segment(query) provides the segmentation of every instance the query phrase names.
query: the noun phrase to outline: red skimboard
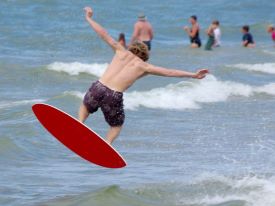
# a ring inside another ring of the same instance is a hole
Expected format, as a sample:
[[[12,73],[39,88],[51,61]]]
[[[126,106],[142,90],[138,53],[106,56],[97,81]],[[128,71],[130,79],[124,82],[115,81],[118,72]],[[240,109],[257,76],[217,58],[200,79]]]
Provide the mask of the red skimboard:
[[[125,167],[126,163],[122,156],[110,145],[97,134],[86,126],[68,114],[50,105],[44,104],[36,104],[32,106],[32,109],[40,123],[58,140],[68,148],[77,154],[81,157],[93,163],[103,167],[112,168],[118,168]]]

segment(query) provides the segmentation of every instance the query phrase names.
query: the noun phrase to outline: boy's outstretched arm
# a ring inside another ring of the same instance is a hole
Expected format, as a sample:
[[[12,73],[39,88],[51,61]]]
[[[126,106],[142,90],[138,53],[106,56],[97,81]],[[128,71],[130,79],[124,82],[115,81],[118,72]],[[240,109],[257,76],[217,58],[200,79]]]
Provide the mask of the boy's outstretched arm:
[[[85,17],[87,21],[96,33],[115,51],[119,49],[124,49],[118,42],[114,40],[102,26],[92,19],[93,13],[93,11],[91,7],[85,7],[84,9],[85,13]]]
[[[202,79],[209,73],[208,69],[203,69],[199,70],[195,73],[184,71],[182,70],[168,69],[161,67],[155,66],[150,64],[144,63],[143,68],[147,74],[151,74],[156,75],[170,77],[185,77],[198,79]]]

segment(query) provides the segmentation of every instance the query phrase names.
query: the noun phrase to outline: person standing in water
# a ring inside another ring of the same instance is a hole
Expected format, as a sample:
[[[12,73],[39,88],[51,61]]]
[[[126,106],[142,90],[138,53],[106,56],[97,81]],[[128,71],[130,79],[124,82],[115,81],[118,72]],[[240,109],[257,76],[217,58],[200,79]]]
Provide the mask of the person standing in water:
[[[86,20],[92,28],[104,42],[112,48],[115,53],[113,59],[102,76],[95,82],[91,86],[88,90],[79,109],[79,113],[78,118],[83,124],[90,114],[94,113],[100,108],[104,115],[106,122],[109,124],[110,128],[106,136],[106,140],[110,145],[120,133],[125,117],[123,105],[123,92],[129,88],[135,81],[142,77],[149,75],[149,74],[154,75],[170,77],[177,77],[181,78],[185,77],[189,78],[202,79],[207,75],[208,71],[207,69],[201,69],[194,73],[181,70],[169,69],[153,65],[146,62],[149,58],[149,53],[148,48],[142,41],[135,41],[129,45],[128,50],[112,38],[105,29],[92,18],[93,14],[93,10],[89,7],[84,8]]]
[[[212,23],[214,27],[214,32],[213,30],[214,34],[214,43],[213,47],[217,47],[221,46],[221,35],[220,22],[218,20],[214,20]]]
[[[274,47],[275,45],[275,27],[273,25],[269,25],[267,28],[267,32],[271,34],[271,37],[274,43]]]
[[[206,32],[208,36],[208,40],[205,46],[205,50],[212,50],[212,48],[215,42],[215,38],[214,33],[215,25],[212,23],[206,31]]]
[[[119,35],[118,42],[125,48],[127,48],[126,43],[125,34],[124,33],[120,33]]]
[[[241,39],[243,40],[242,44],[244,47],[253,48],[255,47],[255,42],[254,42],[252,34],[249,32],[250,28],[248,25],[246,25],[242,27],[243,38]]]
[[[130,43],[134,43],[136,41],[140,41],[147,45],[147,46],[150,52],[151,48],[151,42],[154,36],[153,28],[149,21],[148,21],[146,16],[142,13],[138,15],[138,21],[135,23],[134,28],[134,29]]]
[[[219,26],[219,22],[216,20],[212,22],[212,23],[206,31],[206,32],[208,36],[208,40],[205,46],[205,50],[212,50],[213,47],[217,47],[220,46],[221,42],[220,44],[221,32]]]
[[[200,27],[197,20],[197,16],[194,15],[189,18],[189,22],[191,23],[192,27],[190,28],[187,26],[184,27],[185,32],[189,35],[191,44],[191,48],[197,48],[201,47],[201,41],[199,35]]]

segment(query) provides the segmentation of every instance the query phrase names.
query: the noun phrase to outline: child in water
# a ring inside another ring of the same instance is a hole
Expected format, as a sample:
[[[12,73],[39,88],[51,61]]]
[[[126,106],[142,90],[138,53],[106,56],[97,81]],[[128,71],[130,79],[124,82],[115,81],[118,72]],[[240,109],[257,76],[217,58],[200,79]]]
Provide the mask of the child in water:
[[[221,46],[221,35],[222,35],[220,27],[220,22],[218,20],[214,20],[212,24],[214,25],[214,33],[215,41],[213,47],[217,47]]]
[[[267,29],[267,32],[271,34],[271,37],[274,43],[275,43],[275,27],[273,25],[269,25]]]
[[[215,42],[214,29],[216,28],[214,24],[212,23],[206,31],[206,32],[208,36],[208,40],[205,46],[205,50],[212,50],[212,48]]]
[[[255,47],[255,42],[254,42],[252,34],[249,31],[250,29],[248,25],[246,25],[242,27],[242,33],[244,34],[242,40],[243,40],[242,44],[244,47],[253,48]]]

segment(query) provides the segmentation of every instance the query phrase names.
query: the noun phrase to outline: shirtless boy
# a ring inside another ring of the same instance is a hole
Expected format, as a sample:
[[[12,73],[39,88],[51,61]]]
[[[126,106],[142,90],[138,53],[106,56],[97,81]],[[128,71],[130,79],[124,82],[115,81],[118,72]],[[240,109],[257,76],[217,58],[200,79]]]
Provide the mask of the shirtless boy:
[[[86,14],[86,20],[98,35],[113,49],[115,54],[112,61],[105,72],[98,81],[94,82],[87,92],[81,105],[79,111],[79,119],[83,124],[90,113],[96,112],[100,107],[104,115],[106,122],[110,125],[110,129],[107,134],[106,138],[107,142],[111,144],[121,131],[125,116],[123,108],[123,92],[133,84],[138,79],[146,75],[150,74],[171,77],[187,77],[201,79],[205,77],[208,72],[205,68],[194,73],[178,70],[168,69],[152,65],[146,62],[149,58],[149,52],[147,46],[141,42],[135,42],[131,44],[127,50],[111,37],[107,32],[107,31],[91,18],[93,15],[93,10],[89,7],[85,7],[84,10]]]

